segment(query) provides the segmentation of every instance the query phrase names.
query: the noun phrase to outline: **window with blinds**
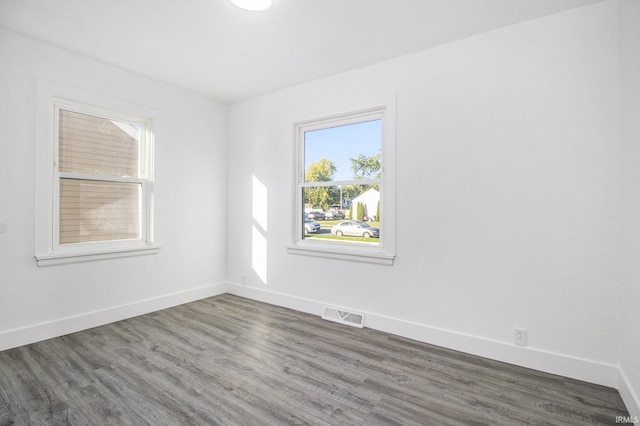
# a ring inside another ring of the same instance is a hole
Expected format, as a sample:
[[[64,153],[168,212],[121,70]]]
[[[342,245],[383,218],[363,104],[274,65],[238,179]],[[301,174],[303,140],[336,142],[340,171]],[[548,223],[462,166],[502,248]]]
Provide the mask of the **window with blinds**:
[[[145,230],[147,179],[144,148],[146,131],[144,119],[130,120],[105,116],[60,106],[56,108],[57,122],[57,213],[57,245],[64,245],[81,243],[145,239]]]

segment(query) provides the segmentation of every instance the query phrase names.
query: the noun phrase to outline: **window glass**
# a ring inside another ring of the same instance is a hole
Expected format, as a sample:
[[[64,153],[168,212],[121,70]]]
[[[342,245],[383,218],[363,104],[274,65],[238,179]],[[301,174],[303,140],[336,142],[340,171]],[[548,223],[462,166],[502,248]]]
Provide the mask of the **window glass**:
[[[355,179],[381,177],[382,119],[374,120],[307,131],[304,134],[304,165],[306,182],[331,180],[338,181],[347,181]]]
[[[118,120],[66,109],[61,106],[58,110],[58,135],[57,139],[58,163],[58,229],[57,242],[61,245],[79,243],[142,239],[142,201],[145,185],[140,159],[143,127],[140,123]]]
[[[126,176],[139,176],[141,128],[139,124],[127,123],[61,109],[59,113],[59,171],[64,172],[77,172],[125,177]]]
[[[59,244],[81,243],[80,242],[136,239],[141,237],[140,220],[140,209],[141,185],[134,183],[108,182],[78,179],[60,179]]]
[[[328,123],[324,126],[315,126],[303,131],[303,144],[304,172],[302,190],[302,201],[304,206],[303,217],[311,219],[320,223],[320,229],[309,232],[309,226],[303,227],[301,238],[321,241],[365,244],[369,246],[378,246],[381,232],[380,225],[380,184],[382,180],[382,118],[378,115],[367,115],[358,120],[350,120]],[[368,229],[356,226],[349,219],[367,221],[371,225]]]

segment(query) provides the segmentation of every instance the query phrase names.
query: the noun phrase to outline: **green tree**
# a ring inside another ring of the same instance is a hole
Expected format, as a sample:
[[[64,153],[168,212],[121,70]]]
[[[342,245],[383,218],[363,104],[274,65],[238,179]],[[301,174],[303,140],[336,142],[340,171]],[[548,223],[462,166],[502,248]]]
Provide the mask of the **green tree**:
[[[343,199],[347,200],[351,200],[355,198],[363,192],[361,186],[359,185],[343,185],[342,187],[343,195]]]
[[[360,220],[364,220],[365,213],[365,209],[363,204],[360,202],[358,202],[357,207],[357,219]]]
[[[378,179],[382,177],[381,153],[379,152],[371,156],[366,156],[362,154],[355,158],[350,158],[351,162],[351,167],[354,174],[354,180],[373,179]],[[379,190],[379,185],[351,185],[346,191],[351,195],[356,196],[372,188]],[[351,194],[352,191],[355,194]]]
[[[315,208],[319,208],[323,210],[328,210],[331,204],[336,204],[339,200],[339,189],[334,186],[325,187],[324,186],[313,187],[305,188],[304,193],[305,203]],[[325,182],[332,181],[336,170],[334,163],[327,159],[323,158],[309,165],[305,173],[305,182]]]
[[[381,153],[377,153],[372,156],[368,157],[362,154],[355,158],[350,158],[351,162],[351,167],[354,174],[353,179],[355,180],[372,179],[378,179],[382,177],[381,157]],[[342,185],[343,199],[350,200],[354,199],[371,188],[379,190],[379,185],[357,184],[352,185]]]
[[[326,158],[323,158],[319,160],[309,165],[309,166],[305,173],[305,181],[310,182],[324,182],[333,180],[333,176],[337,170],[334,163]]]
[[[376,216],[376,221],[380,221],[380,203],[379,199],[377,203]]]
[[[378,179],[382,176],[381,157],[381,153],[380,152],[368,157],[362,154],[355,158],[350,158],[352,163],[351,167],[354,174],[354,178],[357,180],[366,179]]]

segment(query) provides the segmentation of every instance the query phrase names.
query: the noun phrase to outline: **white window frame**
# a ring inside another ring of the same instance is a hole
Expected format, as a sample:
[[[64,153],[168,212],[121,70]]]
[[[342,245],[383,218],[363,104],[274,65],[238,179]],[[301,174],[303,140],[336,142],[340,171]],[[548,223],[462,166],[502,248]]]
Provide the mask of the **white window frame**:
[[[125,102],[50,83],[39,81],[36,117],[36,151],[35,256],[38,266],[44,266],[152,254],[159,252],[159,246],[154,243],[153,218],[153,154],[155,118],[152,110]],[[59,244],[59,197],[60,179],[67,177],[100,181],[135,183],[141,184],[140,208],[140,238],[123,240],[101,241]],[[142,125],[143,129],[140,150],[140,176],[117,178],[78,173],[59,172],[58,167],[59,109],[86,114],[108,119]]]
[[[301,121],[294,125],[294,181],[292,243],[286,248],[289,253],[294,254],[385,265],[392,265],[395,258],[395,103],[389,100],[383,105],[318,119]],[[381,235],[378,244],[372,245],[361,243],[343,242],[331,240],[314,240],[303,236],[304,201],[302,197],[303,187],[348,185],[352,184],[378,184],[380,188],[380,220]],[[324,183],[313,182],[305,183],[304,150],[304,138],[305,132],[359,123],[378,119],[382,120],[382,179],[332,181]]]

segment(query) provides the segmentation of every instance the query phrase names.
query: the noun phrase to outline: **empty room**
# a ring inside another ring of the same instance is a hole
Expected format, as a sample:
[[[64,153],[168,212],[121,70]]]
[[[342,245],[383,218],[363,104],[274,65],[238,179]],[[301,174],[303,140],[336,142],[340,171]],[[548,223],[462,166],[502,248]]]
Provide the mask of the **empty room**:
[[[640,424],[640,0],[297,0],[0,0],[0,425],[56,424],[195,425],[531,425]]]

